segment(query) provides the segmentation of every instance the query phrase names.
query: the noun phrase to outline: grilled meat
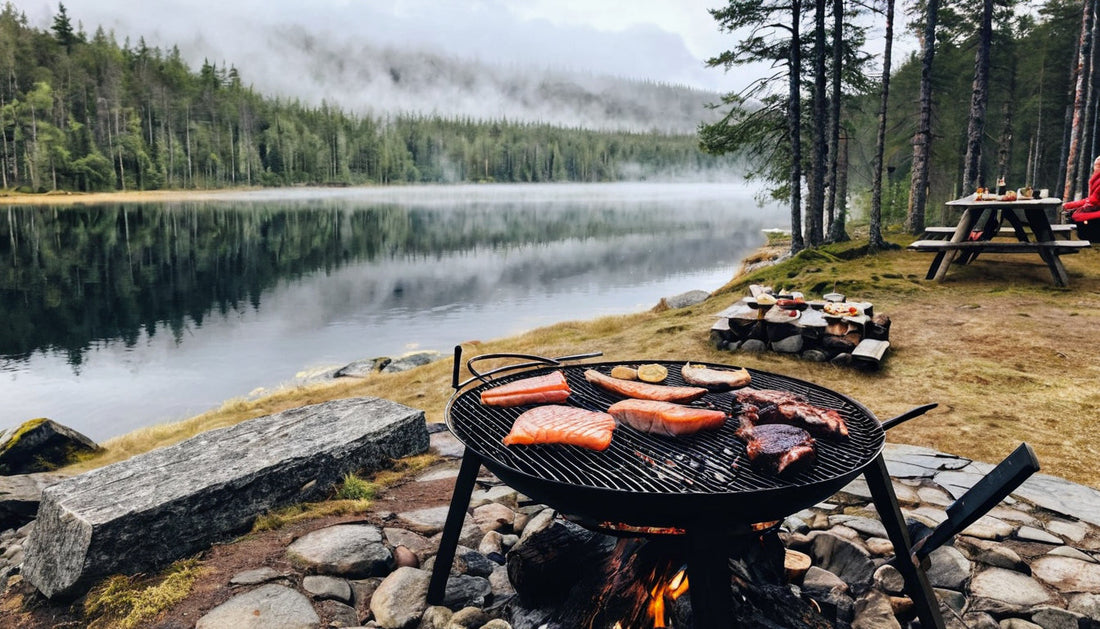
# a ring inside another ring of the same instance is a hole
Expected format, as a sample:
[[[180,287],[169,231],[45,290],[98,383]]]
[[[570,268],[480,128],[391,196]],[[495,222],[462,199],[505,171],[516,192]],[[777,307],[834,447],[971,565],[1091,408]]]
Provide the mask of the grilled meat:
[[[724,390],[743,387],[750,383],[751,377],[748,371],[743,368],[737,370],[715,369],[686,363],[681,369],[681,375],[688,384],[705,387],[709,389]]]
[[[738,436],[746,441],[746,453],[752,466],[761,471],[774,474],[795,473],[812,465],[816,458],[815,440],[803,429],[787,424],[773,424],[753,425],[746,423],[737,432]]]
[[[782,391],[743,389],[734,393],[735,400],[741,404],[741,416],[753,424],[790,424],[804,429],[818,436],[841,438],[848,438],[848,428],[842,416],[835,410],[821,408],[813,405],[803,396]]]
[[[517,418],[510,432],[502,440],[505,445],[561,444],[575,445],[593,450],[602,451],[610,445],[613,431],[616,425],[615,420],[610,414],[562,405],[547,405],[536,407],[526,411]]]
[[[726,413],[721,411],[690,407],[661,401],[634,399],[626,399],[611,405],[608,412],[616,419],[644,432],[672,436],[691,434],[701,430],[721,428],[727,417]]]
[[[660,385],[643,382],[623,380],[611,377],[593,369],[587,369],[584,374],[587,381],[597,385],[606,390],[630,398],[685,403],[693,401],[703,396],[708,392],[706,388]]]

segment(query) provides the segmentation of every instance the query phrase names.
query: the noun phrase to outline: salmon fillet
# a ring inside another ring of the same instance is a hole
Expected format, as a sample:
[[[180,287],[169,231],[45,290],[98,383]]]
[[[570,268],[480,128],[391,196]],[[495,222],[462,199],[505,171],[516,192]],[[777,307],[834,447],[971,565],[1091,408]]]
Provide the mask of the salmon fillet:
[[[709,391],[705,388],[661,385],[635,381],[629,381],[611,377],[595,370],[590,369],[585,371],[585,377],[588,382],[595,384],[608,391],[630,398],[670,402],[691,402],[703,396]]]
[[[722,426],[728,416],[722,411],[689,407],[661,401],[634,399],[626,399],[611,405],[608,411],[614,418],[629,425],[634,428],[648,433],[676,436],[695,433],[700,430],[716,429]]]
[[[502,440],[505,445],[559,444],[569,444],[599,451],[605,450],[611,443],[612,433],[616,425],[614,418],[607,413],[560,405],[547,405],[535,407],[522,413],[515,421],[510,432]]]
[[[482,405],[509,407],[527,404],[546,403],[557,403],[565,401],[570,393],[569,385],[562,371],[555,371],[548,374],[521,379],[482,391],[480,397]]]

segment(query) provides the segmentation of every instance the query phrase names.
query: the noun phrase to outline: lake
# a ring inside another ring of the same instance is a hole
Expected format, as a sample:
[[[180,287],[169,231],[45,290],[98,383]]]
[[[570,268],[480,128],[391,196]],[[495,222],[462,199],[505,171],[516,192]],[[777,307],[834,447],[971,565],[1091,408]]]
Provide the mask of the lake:
[[[457,343],[509,336],[550,323],[646,310],[664,297],[694,289],[715,290],[731,279],[744,256],[765,242],[761,229],[787,226],[786,208],[758,204],[746,184],[641,184],[480,185],[334,189],[282,189],[208,195],[188,202],[122,203],[68,207],[8,207],[0,210],[0,429],[46,416],[100,441],[146,426],[183,419],[264,389],[271,390],[305,372],[344,365],[356,360],[428,349],[449,354]]]

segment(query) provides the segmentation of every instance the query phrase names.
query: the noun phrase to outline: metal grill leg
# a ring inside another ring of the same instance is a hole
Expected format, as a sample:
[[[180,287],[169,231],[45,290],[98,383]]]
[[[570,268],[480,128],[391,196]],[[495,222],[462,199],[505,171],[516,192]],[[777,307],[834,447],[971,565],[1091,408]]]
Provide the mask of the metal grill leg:
[[[730,547],[728,531],[706,527],[694,527],[687,532],[687,572],[690,583],[689,591],[694,629],[729,629],[733,620],[733,606],[731,582],[732,574],[729,563]]]
[[[897,560],[896,564],[905,581],[907,591],[914,604],[922,629],[945,629],[944,621],[939,611],[939,604],[925,572],[913,562],[910,538],[883,457],[880,453],[864,472],[876,509],[892,543]]]
[[[481,457],[467,448],[464,452],[458,476],[457,476],[447,517],[442,534],[431,577],[426,601],[432,605],[441,605],[445,595],[447,582],[454,558],[464,520],[466,516],[475,482],[482,462]]]

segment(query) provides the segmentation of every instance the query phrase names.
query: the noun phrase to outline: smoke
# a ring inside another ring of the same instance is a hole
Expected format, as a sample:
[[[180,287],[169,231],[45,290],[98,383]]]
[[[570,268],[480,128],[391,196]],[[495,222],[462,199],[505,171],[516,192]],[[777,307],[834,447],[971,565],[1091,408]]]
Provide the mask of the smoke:
[[[619,31],[518,16],[511,4],[502,0],[403,0],[387,3],[328,0],[310,3],[250,0],[217,3],[212,0],[71,0],[65,3],[69,16],[90,35],[100,26],[134,45],[142,36],[148,45],[164,49],[176,46],[194,69],[204,61],[237,67],[246,83],[263,94],[295,99],[314,106],[326,102],[355,113],[376,115],[402,111],[479,119],[522,120],[588,128],[693,132],[699,122],[715,114],[705,106],[718,101],[730,80],[718,70],[707,70],[681,34],[625,16]],[[48,29],[56,8],[42,4],[27,10],[32,23]],[[702,14],[702,23],[714,24],[699,6],[688,15]]]

